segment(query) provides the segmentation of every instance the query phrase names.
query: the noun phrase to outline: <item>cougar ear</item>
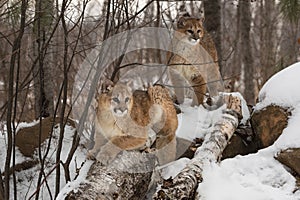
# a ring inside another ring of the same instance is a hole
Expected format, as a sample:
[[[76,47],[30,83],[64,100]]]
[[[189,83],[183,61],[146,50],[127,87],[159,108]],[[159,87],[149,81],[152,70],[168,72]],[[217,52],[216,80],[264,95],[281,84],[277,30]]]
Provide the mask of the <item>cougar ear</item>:
[[[106,90],[108,91],[112,91],[112,90],[114,86],[115,85],[107,85]]]
[[[202,17],[197,19],[200,24],[203,25],[204,21],[205,21],[205,17]]]
[[[183,28],[186,24],[186,18],[182,16],[182,17],[179,18],[177,24],[177,28]]]
[[[180,16],[187,17],[191,17],[191,15],[187,12],[184,13]]]
[[[126,86],[130,89],[130,92],[132,92],[132,90],[134,83],[133,79],[131,79],[126,82]]]
[[[113,80],[112,82],[111,80],[107,78],[105,79],[104,80],[101,86],[103,87],[101,87],[101,91],[102,93],[106,93],[110,91],[111,91],[114,86]]]
[[[129,87],[134,84],[132,83],[134,82],[133,79],[129,79],[127,80],[122,84],[124,84],[128,86]]]

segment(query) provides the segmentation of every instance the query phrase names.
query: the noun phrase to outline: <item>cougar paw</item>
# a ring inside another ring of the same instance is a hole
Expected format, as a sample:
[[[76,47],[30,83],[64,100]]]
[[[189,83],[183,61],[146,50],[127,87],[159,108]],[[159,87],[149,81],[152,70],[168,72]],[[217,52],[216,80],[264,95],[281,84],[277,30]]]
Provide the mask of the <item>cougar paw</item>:
[[[96,160],[95,153],[90,151],[89,151],[87,155],[87,159],[90,160]]]
[[[104,150],[100,151],[96,157],[96,160],[102,164],[103,165],[107,165],[111,163],[116,156],[118,154],[113,153],[115,152],[103,151]]]

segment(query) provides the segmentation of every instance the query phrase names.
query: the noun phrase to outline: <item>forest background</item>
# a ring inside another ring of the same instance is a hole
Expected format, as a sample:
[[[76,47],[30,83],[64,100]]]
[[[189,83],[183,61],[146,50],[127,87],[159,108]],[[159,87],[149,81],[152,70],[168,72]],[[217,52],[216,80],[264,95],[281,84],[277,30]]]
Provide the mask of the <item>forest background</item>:
[[[88,54],[101,42],[112,36],[124,31],[136,28],[149,27],[164,27],[172,30],[177,17],[182,12],[189,12],[192,16],[199,17],[205,16],[205,26],[207,30],[213,37],[218,51],[220,70],[227,91],[240,91],[250,105],[254,105],[257,97],[258,92],[263,85],[272,75],[300,59],[300,32],[299,22],[300,14],[300,0],[226,0],[180,1],[147,0],[143,1],[133,0],[85,0],[81,1],[69,0],[1,0],[0,7],[0,118],[2,133],[7,133],[8,143],[6,162],[6,178],[10,176],[7,170],[14,155],[15,143],[15,136],[19,122],[30,122],[39,118],[58,115],[61,119],[72,118],[72,107],[74,100],[72,96],[75,76],[80,66]],[[141,61],[147,63],[161,63],[160,50],[143,51],[139,52]],[[0,191],[8,195],[8,181],[0,177]],[[109,67],[108,71],[113,71],[122,65],[122,56]],[[61,129],[60,140],[63,140],[63,129]],[[59,183],[57,183],[56,195],[59,191]],[[62,119],[61,128],[66,125]],[[57,153],[57,162],[61,159]],[[62,150],[58,146],[58,152]]]

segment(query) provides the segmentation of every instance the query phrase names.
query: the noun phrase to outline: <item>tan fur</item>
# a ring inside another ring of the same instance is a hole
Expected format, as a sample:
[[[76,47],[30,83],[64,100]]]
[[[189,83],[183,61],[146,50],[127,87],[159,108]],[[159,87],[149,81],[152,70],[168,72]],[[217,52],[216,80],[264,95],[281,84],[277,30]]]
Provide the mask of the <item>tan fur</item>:
[[[184,99],[184,82],[184,78],[193,89],[195,94],[193,98],[193,105],[199,105],[203,103],[204,96],[206,92],[206,84],[208,79],[212,79],[219,76],[219,71],[217,63],[218,58],[216,49],[213,41],[210,35],[205,30],[203,26],[203,19],[199,19],[190,17],[181,17],[178,21],[176,30],[173,36],[171,53],[168,53],[167,59],[169,67],[169,72],[172,83],[175,87],[174,89],[178,102],[182,103]],[[198,66],[195,64],[203,63],[210,63],[210,66]],[[200,48],[201,45],[204,48]]]
[[[97,115],[95,123],[96,128],[94,148],[89,152],[91,156],[96,154],[100,150],[96,158],[101,162],[105,164],[109,163],[121,150],[141,150],[152,147],[153,142],[149,142],[150,133],[156,132],[156,137],[155,148],[162,149],[166,146],[171,145],[168,150],[167,156],[161,156],[165,151],[156,151],[160,162],[162,164],[169,162],[175,159],[176,151],[175,134],[178,125],[176,112],[166,89],[161,86],[150,87],[147,92],[145,91],[136,91],[132,94],[130,89],[128,86],[121,84],[117,84],[110,92],[101,94],[98,100],[98,104]],[[115,113],[118,109],[124,111],[124,115],[122,112]]]

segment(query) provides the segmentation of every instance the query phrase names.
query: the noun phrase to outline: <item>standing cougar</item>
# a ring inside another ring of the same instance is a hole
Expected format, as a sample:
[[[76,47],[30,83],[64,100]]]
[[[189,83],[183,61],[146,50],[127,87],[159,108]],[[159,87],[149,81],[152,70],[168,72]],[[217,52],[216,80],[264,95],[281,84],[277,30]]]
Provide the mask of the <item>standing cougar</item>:
[[[167,56],[167,63],[172,84],[173,84],[175,93],[178,103],[183,103],[184,99],[184,87],[192,87],[195,94],[194,96],[192,105],[198,105],[203,104],[204,94],[205,96],[207,84],[210,80],[213,83],[209,84],[210,95],[218,95],[220,88],[218,88],[216,81],[220,80],[220,75],[217,62],[218,60],[217,52],[212,38],[205,30],[203,26],[203,18],[200,19],[188,16],[181,16],[177,23],[177,28],[174,33],[172,41],[172,47]],[[185,86],[183,78],[190,84]]]

